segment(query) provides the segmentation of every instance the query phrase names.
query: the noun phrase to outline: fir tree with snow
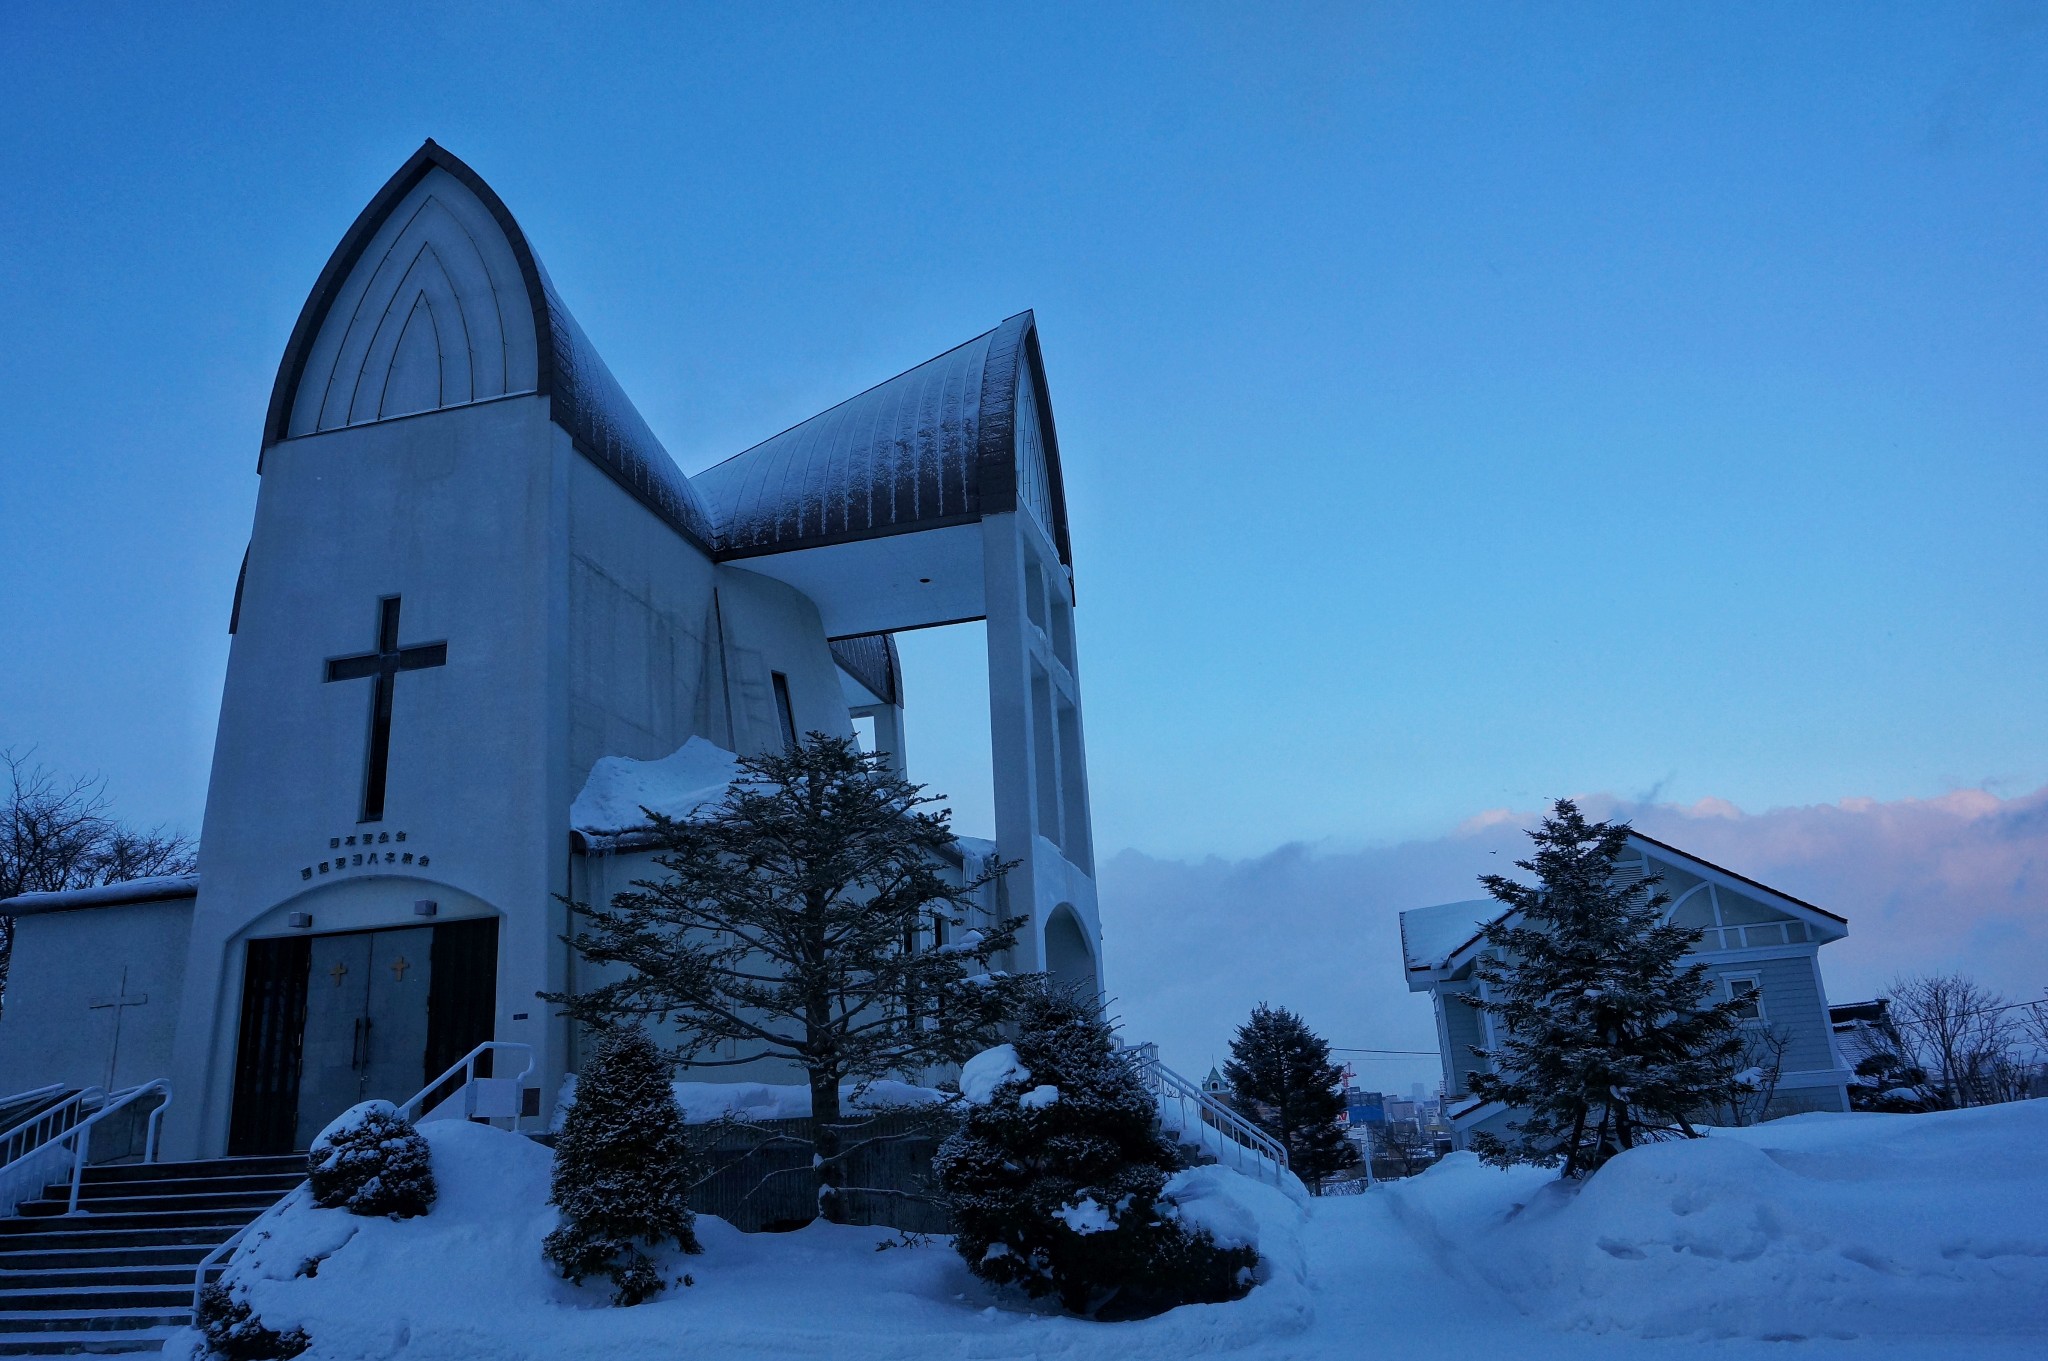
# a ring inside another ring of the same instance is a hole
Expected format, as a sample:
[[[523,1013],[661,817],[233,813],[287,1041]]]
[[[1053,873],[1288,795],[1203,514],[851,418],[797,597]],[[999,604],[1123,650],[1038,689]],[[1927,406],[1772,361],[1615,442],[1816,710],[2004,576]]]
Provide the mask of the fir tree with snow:
[[[313,1141],[308,1154],[309,1183],[315,1203],[324,1208],[344,1208],[353,1214],[401,1219],[427,1214],[437,1194],[429,1145],[417,1129],[386,1101],[369,1101],[351,1108],[328,1125]]]
[[[1272,1135],[1287,1151],[1290,1168],[1310,1189],[1318,1189],[1323,1178],[1357,1164],[1360,1158],[1339,1124],[1345,1112],[1342,1068],[1330,1060],[1328,1044],[1295,1013],[1261,1003],[1237,1030],[1231,1042],[1231,1057],[1223,1069],[1234,1108]]]
[[[671,1245],[689,1254],[700,1250],[687,1197],[701,1170],[673,1096],[670,1066],[654,1043],[639,1029],[616,1029],[603,1035],[579,1080],[556,1147],[550,1198],[560,1211],[561,1224],[546,1236],[542,1252],[561,1274],[576,1283],[597,1275],[612,1281],[614,1304],[635,1305],[655,1296],[666,1287],[647,1249]]]
[[[570,942],[584,958],[616,973],[612,980],[585,993],[545,995],[576,1019],[598,1025],[658,1018],[673,1025],[681,1040],[676,1056],[703,1070],[783,1059],[805,1068],[811,1092],[818,1210],[827,1221],[845,1218],[841,1086],[965,1059],[987,1045],[1013,1009],[1021,981],[991,967],[1015,942],[1021,919],[970,921],[975,896],[1003,867],[955,886],[939,870],[954,842],[947,810],[931,811],[934,800],[849,739],[814,732],[790,750],[744,758],[724,800],[685,822],[650,811],[666,874],[602,905],[571,904],[587,925]]]
[[[1496,1020],[1496,1044],[1472,1049],[1491,1066],[1469,1077],[1471,1095],[1518,1111],[1505,1138],[1481,1131],[1471,1144],[1489,1164],[1559,1166],[1569,1179],[1590,1175],[1618,1152],[1661,1139],[1699,1136],[1691,1121],[1742,1098],[1738,1076],[1743,1052],[1737,1001],[1709,1002],[1712,983],[1704,964],[1682,962],[1701,934],[1664,921],[1670,898],[1658,889],[1658,876],[1622,883],[1613,872],[1626,843],[1627,824],[1589,822],[1571,800],[1559,800],[1532,837],[1536,853],[1516,865],[1537,877],[1534,886],[1492,874],[1480,881],[1507,912],[1484,931],[1487,948],[1473,971],[1487,993],[1469,1002]]]
[[[963,1068],[960,1084],[966,1111],[961,1128],[944,1142],[933,1168],[955,1225],[954,1245],[974,1274],[994,1284],[1020,1287],[1033,1298],[1053,1295],[1070,1312],[1098,1317],[1134,1317],[1194,1302],[1238,1299],[1249,1290],[1258,1253],[1245,1245],[1220,1246],[1207,1232],[1184,1225],[1164,1191],[1181,1164],[1180,1154],[1158,1129],[1156,1104],[1092,1002],[1067,991],[1038,989],[1026,994],[1016,1041],[979,1054]]]

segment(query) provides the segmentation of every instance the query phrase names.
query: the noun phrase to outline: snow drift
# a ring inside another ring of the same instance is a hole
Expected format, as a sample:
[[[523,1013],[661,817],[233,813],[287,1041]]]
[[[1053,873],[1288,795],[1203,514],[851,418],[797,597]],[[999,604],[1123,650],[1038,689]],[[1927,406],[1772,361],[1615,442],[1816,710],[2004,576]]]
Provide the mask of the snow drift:
[[[1241,1302],[1184,1308],[1136,1323],[1108,1325],[1057,1316],[996,1295],[972,1277],[943,1241],[877,1251],[896,1237],[887,1230],[817,1224],[793,1233],[741,1234],[717,1218],[698,1217],[702,1255],[665,1254],[656,1263],[673,1286],[652,1302],[629,1308],[606,1307],[602,1283],[573,1287],[547,1270],[540,1245],[556,1217],[548,1203],[549,1150],[521,1136],[454,1120],[424,1125],[441,1194],[430,1215],[396,1222],[316,1208],[302,1186],[262,1218],[234,1259],[229,1278],[268,1327],[303,1327],[313,1340],[304,1361],[469,1361],[486,1356],[507,1361],[651,1361],[679,1356],[826,1357],[839,1361],[889,1361],[942,1356],[1097,1358],[1136,1361],[1250,1347],[1298,1335],[1311,1317],[1297,1232],[1299,1213],[1285,1197],[1220,1169],[1203,1169],[1183,1189],[1182,1213],[1250,1239],[1271,1263],[1270,1279]],[[185,1330],[165,1350],[171,1361],[199,1361],[204,1340]]]
[[[2039,1152],[2048,1142],[2048,1100],[1921,1116],[1809,1115],[1626,1152],[1577,1188],[1535,1169],[1497,1172],[1464,1153],[1387,1192],[1397,1215],[1446,1266],[1469,1268],[1530,1316],[1568,1329],[1639,1336],[1771,1340],[1931,1337],[1964,1338],[2048,1334],[2048,1173]]]

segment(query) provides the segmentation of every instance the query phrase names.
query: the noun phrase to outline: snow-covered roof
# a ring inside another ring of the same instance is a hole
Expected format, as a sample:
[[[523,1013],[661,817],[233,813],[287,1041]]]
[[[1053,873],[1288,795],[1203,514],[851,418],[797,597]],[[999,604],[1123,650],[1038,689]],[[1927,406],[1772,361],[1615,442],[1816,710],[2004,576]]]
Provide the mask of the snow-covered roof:
[[[265,448],[286,438],[297,390],[322,325],[347,284],[352,271],[387,220],[419,181],[437,168],[459,180],[491,213],[519,264],[535,329],[538,371],[534,391],[550,400],[551,419],[571,436],[577,450],[675,528],[709,551],[715,535],[702,501],[635,408],[562,301],[520,227],[496,193],[464,162],[429,139],[379,191],[339,242],[302,309],[275,380],[264,436]]]
[[[148,877],[74,890],[28,893],[0,901],[0,916],[23,916],[83,909],[162,901],[167,902],[196,897],[200,877],[195,873]]]
[[[649,809],[682,822],[720,801],[741,773],[736,754],[694,735],[669,756],[647,761],[615,756],[601,757],[593,766],[570,811],[571,828],[589,838],[613,838],[649,828]]]
[[[1434,969],[1478,937],[1486,926],[1504,914],[1503,906],[1491,897],[1436,905],[1400,912],[1399,919],[1406,967],[1412,971]]]
[[[705,498],[718,525],[720,557],[746,557],[969,522],[1046,498],[1046,529],[1063,561],[1069,561],[1063,494],[1050,408],[1031,311],[1004,320],[1003,324],[698,474],[691,483]],[[1046,487],[1022,488],[1017,445],[1019,392],[1029,393],[1036,406],[1024,414],[1026,428],[1037,432]]]

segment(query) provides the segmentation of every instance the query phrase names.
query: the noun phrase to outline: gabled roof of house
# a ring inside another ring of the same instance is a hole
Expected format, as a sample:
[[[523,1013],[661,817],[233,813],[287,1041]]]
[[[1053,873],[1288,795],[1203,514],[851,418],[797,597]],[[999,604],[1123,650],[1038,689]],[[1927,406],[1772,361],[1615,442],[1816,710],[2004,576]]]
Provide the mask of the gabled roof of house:
[[[1509,916],[1497,901],[1488,897],[1402,911],[1400,919],[1406,973],[1412,976],[1448,969],[1478,946],[1487,927]],[[1629,841],[1705,878],[1726,880],[1753,891],[1798,916],[1818,917],[1824,929],[1845,927],[1847,919],[1661,841],[1631,830]]]

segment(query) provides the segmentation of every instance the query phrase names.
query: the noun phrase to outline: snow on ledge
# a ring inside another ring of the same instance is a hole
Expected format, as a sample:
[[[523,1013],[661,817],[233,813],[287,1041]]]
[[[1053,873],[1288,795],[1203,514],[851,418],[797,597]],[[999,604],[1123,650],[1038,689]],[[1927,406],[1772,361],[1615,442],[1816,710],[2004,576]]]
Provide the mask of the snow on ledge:
[[[651,824],[648,812],[659,813],[677,821],[688,821],[705,809],[720,802],[741,773],[736,754],[695,735],[667,757],[645,761],[611,755],[597,760],[570,810],[570,827],[590,838],[611,838],[647,829]]]

